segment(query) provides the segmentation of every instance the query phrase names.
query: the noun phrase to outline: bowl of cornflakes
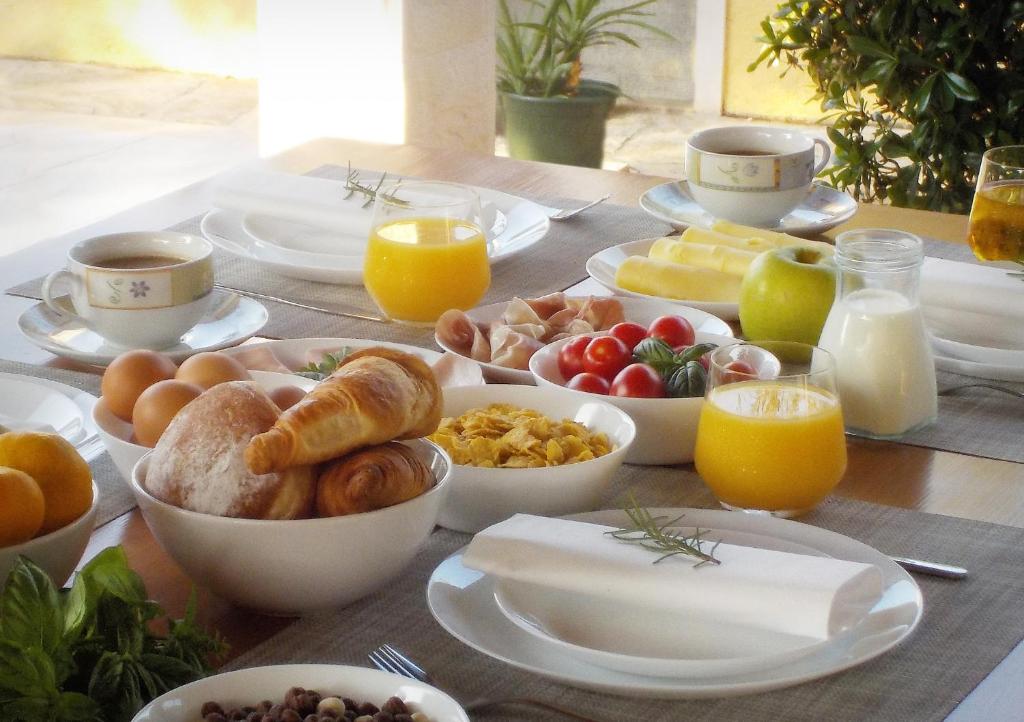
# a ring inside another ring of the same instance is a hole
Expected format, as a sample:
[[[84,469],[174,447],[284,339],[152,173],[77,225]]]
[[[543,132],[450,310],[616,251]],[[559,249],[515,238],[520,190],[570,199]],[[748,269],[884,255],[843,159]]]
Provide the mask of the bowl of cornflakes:
[[[635,436],[636,428],[630,416],[606,401],[587,397],[562,389],[517,385],[490,385],[445,388],[442,424],[429,438],[447,451],[453,460],[449,496],[439,513],[438,524],[452,530],[474,533],[518,513],[553,516],[589,511],[599,507]]]

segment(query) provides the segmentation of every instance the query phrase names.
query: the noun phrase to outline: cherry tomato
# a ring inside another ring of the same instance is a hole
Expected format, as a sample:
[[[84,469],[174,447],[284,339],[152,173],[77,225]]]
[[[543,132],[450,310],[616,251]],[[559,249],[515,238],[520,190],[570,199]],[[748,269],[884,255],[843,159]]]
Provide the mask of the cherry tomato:
[[[695,338],[695,331],[691,323],[683,317],[671,315],[656,318],[649,326],[647,336],[662,339],[672,347],[693,345]]]
[[[647,337],[647,329],[640,324],[629,322],[621,322],[611,326],[608,334],[619,339],[632,351],[640,341]]]
[[[583,353],[589,344],[591,339],[585,336],[580,336],[570,340],[559,350],[558,357],[558,366],[564,380],[570,379],[584,371],[583,364]]]
[[[567,384],[567,388],[592,393],[606,395],[609,393],[609,382],[604,378],[593,373],[585,372],[573,376]]]
[[[620,396],[640,398],[663,398],[666,394],[664,384],[658,372],[648,364],[642,363],[635,363],[627,366],[616,375],[610,387],[610,395],[615,396]]]
[[[733,360],[723,366],[723,369],[720,382],[721,384],[750,380],[757,377],[757,372],[751,364],[742,360]]]
[[[603,336],[592,339],[583,354],[583,367],[585,371],[594,373],[610,381],[614,378],[616,374],[631,362],[633,352],[620,340],[611,336]]]

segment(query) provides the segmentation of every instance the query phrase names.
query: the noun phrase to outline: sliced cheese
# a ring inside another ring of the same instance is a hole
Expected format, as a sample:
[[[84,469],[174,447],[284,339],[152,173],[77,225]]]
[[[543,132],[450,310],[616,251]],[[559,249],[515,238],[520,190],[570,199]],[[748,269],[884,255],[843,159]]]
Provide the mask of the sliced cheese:
[[[693,242],[683,242],[674,238],[667,237],[656,240],[648,253],[649,257],[677,263],[711,269],[735,275],[742,276],[759,253],[721,245],[711,245]]]
[[[744,238],[690,226],[681,234],[680,241],[690,243],[730,247],[757,253],[776,248],[775,244],[767,240],[758,238]]]
[[[798,246],[813,248],[829,255],[834,254],[834,246],[828,243],[806,239],[788,234],[735,223],[725,220],[716,220],[712,225],[713,230],[720,233],[742,238],[752,239],[760,239],[771,243],[777,247]]]
[[[616,272],[615,283],[621,288],[643,294],[681,300],[737,302],[742,277],[720,271],[641,256],[630,256],[621,263]]]

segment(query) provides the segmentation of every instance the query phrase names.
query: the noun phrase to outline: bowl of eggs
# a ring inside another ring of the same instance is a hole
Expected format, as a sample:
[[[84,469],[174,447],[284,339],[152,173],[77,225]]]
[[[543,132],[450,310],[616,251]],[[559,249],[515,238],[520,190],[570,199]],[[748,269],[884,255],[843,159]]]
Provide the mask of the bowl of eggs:
[[[102,378],[100,399],[93,409],[93,418],[105,447],[123,478],[130,482],[133,467],[156,443],[178,411],[206,390],[223,382],[249,380],[256,382],[282,410],[295,404],[315,385],[315,381],[296,375],[247,370],[240,362],[226,354],[218,352],[198,353],[177,365],[167,356],[156,351],[134,350],[120,355],[107,368]]]

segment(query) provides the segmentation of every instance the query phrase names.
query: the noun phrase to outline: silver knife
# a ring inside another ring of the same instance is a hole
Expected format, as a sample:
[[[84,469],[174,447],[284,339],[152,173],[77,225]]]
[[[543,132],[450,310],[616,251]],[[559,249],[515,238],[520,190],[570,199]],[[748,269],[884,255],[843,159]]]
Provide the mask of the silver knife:
[[[900,565],[908,571],[929,575],[952,579],[960,579],[965,578],[968,574],[967,569],[961,567],[928,561],[898,557],[891,557],[893,561]]]

